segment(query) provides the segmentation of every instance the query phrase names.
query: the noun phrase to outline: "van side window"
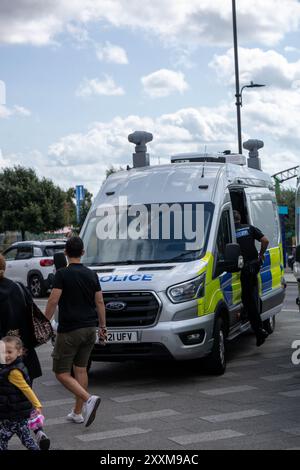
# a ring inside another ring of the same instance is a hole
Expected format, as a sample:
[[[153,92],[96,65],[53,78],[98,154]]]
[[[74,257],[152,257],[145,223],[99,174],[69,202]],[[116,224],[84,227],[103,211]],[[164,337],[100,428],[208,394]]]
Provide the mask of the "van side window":
[[[252,200],[251,205],[252,223],[262,231],[262,233],[268,237],[270,243],[269,248],[278,246],[279,240],[279,223],[276,204],[270,200]],[[259,245],[257,243],[257,248]]]
[[[225,251],[226,244],[231,243],[232,243],[232,236],[229,210],[225,210],[222,214],[221,216],[217,237],[217,260],[219,260],[224,259]]]

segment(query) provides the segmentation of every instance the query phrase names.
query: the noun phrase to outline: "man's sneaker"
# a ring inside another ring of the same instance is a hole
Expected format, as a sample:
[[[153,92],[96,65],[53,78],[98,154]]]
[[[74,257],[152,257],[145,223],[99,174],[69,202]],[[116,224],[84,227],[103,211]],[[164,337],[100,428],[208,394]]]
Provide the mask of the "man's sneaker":
[[[85,404],[85,417],[84,421],[85,423],[85,427],[87,427],[91,425],[95,418],[97,410],[99,406],[101,401],[100,397],[94,395],[90,396],[90,397]]]
[[[84,422],[84,419],[82,414],[76,414],[73,409],[67,416],[67,420],[79,424]]]
[[[265,340],[268,336],[268,334],[266,330],[262,329],[257,333],[256,339],[257,338],[256,344],[258,347],[262,345],[265,341]]]
[[[46,434],[42,431],[38,431],[36,435],[36,440],[40,450],[49,450],[50,446],[50,440]]]

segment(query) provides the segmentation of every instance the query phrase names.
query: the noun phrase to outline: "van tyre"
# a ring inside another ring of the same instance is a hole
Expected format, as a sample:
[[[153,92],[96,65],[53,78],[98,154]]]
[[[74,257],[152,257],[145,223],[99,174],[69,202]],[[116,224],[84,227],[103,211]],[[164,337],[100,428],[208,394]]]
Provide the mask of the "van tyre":
[[[29,284],[28,286],[31,294],[33,298],[38,298],[43,296],[45,292],[43,280],[41,276],[37,274],[33,274],[35,275],[30,276],[29,280]]]
[[[226,367],[226,354],[225,347],[226,331],[223,319],[219,317],[216,321],[214,329],[213,340],[214,338],[212,350],[205,360],[205,365],[208,373],[215,375],[221,375],[225,373]]]
[[[269,335],[273,333],[275,329],[275,316],[273,316],[267,319],[268,320],[263,321],[263,329],[266,330]]]

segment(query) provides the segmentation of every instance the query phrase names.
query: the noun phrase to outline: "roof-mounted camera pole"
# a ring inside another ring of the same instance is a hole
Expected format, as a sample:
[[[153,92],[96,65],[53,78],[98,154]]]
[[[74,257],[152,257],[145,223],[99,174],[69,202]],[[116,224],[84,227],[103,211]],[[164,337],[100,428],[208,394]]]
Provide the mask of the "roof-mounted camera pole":
[[[253,139],[249,139],[249,140],[243,143],[243,148],[247,149],[249,151],[248,166],[250,168],[261,170],[261,161],[259,157],[259,154],[258,149],[263,148],[264,146],[264,142],[260,140]]]
[[[142,167],[150,165],[149,156],[147,152],[147,148],[146,144],[154,139],[151,133],[143,131],[136,131],[133,133],[128,135],[128,141],[132,143],[136,144],[135,151],[133,154],[133,167],[135,168]]]

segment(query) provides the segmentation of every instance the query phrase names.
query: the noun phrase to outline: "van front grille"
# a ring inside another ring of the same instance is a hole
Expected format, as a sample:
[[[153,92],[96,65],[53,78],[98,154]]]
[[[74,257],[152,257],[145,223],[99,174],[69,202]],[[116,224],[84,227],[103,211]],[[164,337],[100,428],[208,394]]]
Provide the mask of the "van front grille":
[[[159,302],[152,292],[103,292],[103,295],[106,308],[106,319],[107,327],[131,327],[148,326],[152,325],[156,322],[159,311]]]

